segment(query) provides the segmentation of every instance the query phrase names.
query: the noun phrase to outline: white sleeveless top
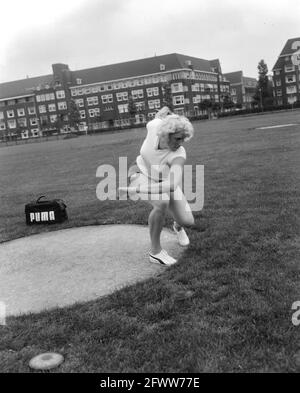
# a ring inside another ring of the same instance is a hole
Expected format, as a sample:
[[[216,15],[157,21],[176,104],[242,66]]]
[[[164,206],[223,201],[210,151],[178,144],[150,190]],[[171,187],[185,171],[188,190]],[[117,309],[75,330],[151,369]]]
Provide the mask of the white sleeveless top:
[[[147,135],[144,141],[140,150],[140,155],[136,158],[137,165],[142,173],[151,179],[155,181],[160,181],[165,180],[168,176],[170,168],[172,162],[175,158],[180,157],[186,159],[186,152],[183,146],[180,146],[176,151],[172,151],[168,148],[164,149],[158,149],[159,139],[157,135],[157,131],[160,124],[161,124],[162,120],[157,118],[147,123]]]

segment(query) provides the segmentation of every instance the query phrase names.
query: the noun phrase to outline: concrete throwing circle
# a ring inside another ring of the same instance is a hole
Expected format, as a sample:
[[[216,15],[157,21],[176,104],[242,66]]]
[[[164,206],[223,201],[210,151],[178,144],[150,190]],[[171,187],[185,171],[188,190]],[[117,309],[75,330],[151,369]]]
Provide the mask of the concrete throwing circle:
[[[165,267],[150,263],[148,257],[150,242],[148,227],[136,225],[105,225],[103,226],[91,226],[54,231],[26,237],[0,244],[0,302],[5,305],[6,316],[24,314],[31,312],[38,312],[57,307],[63,307],[79,302],[89,301],[108,294],[127,285],[149,278],[161,272]],[[161,235],[162,245],[173,257],[178,258],[182,249],[177,243],[176,234],[165,228]]]

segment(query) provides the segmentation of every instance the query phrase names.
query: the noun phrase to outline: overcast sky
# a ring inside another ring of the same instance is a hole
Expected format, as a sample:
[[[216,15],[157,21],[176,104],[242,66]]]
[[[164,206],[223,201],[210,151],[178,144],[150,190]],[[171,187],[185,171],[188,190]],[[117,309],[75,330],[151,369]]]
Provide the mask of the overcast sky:
[[[263,58],[271,70],[287,39],[300,36],[300,0],[50,0],[0,0],[1,17],[0,30],[0,82],[3,82],[52,73],[51,63],[67,63],[71,70],[75,70],[176,52],[209,60],[219,58],[224,72],[243,70],[246,76],[257,77],[257,63]]]

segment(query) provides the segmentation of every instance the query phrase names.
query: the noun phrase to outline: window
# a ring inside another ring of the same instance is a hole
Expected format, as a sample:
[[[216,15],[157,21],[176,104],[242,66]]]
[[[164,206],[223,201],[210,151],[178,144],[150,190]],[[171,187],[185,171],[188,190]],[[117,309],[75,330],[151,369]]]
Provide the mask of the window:
[[[54,93],[49,93],[45,95],[45,100],[48,101],[56,99],[55,98],[55,97]]]
[[[157,96],[159,95],[159,88],[157,87],[151,87],[153,88],[149,88],[145,89],[147,90],[147,95],[148,97]]]
[[[53,112],[56,111],[56,105],[54,104],[49,104],[48,107],[49,112]]]
[[[33,137],[38,137],[39,135],[39,130],[37,129],[31,129],[32,138]]]
[[[87,102],[88,106],[94,105],[98,105],[99,101],[98,103],[98,97],[96,96],[92,96],[94,97],[87,97]]]
[[[142,89],[138,89],[140,90],[132,90],[131,93],[133,99],[137,99],[144,98],[144,93]]]
[[[86,88],[84,89],[83,90],[83,94],[90,94],[91,93],[91,89],[90,88]]]
[[[39,105],[39,112],[42,113],[46,113],[46,105]]]
[[[76,89],[72,89],[71,92],[71,96],[77,96],[78,95],[78,91]]]
[[[149,112],[148,115],[148,117],[152,119],[153,118],[155,117],[156,113],[157,112]]]
[[[117,101],[127,101],[128,99],[128,92],[121,92],[116,94],[117,97]]]
[[[120,113],[124,113],[128,112],[128,104],[120,104],[122,105],[118,105],[119,114]]]
[[[288,77],[287,75],[285,79],[286,83],[292,83],[296,82],[296,75],[289,75]]]
[[[165,65],[164,64],[160,64],[160,71],[165,71]]]
[[[107,94],[109,95],[105,95],[101,96],[102,102],[103,104],[108,103],[112,103],[113,101],[113,95],[111,94]]]
[[[82,119],[86,118],[86,112],[83,110],[80,110],[79,112],[81,120]]]
[[[99,86],[95,86],[91,88],[91,92],[94,93],[96,93],[100,91],[100,90]]]
[[[86,122],[80,122],[79,125],[79,130],[82,131],[87,131],[87,129]]]
[[[288,86],[286,89],[287,94],[293,94],[297,92],[296,87],[297,86]]]
[[[290,96],[292,97],[288,97],[288,102],[289,104],[293,104],[297,101],[297,97],[295,96]]]
[[[280,89],[279,88],[276,92],[277,97],[278,96],[282,96],[282,90]]]
[[[184,96],[182,95],[178,96],[174,96],[173,99],[173,105],[180,105],[184,104]]]
[[[19,126],[21,127],[25,127],[27,126],[27,122],[26,118],[20,118],[19,120],[18,118],[18,122],[17,120]]]
[[[29,133],[28,130],[25,130],[21,132],[21,135],[22,139],[27,139],[29,137]]]
[[[60,91],[56,91],[56,97],[57,99],[61,99],[65,98],[65,91],[63,90],[58,90]]]
[[[99,116],[100,114],[100,110],[99,108],[95,108],[93,109],[89,109],[89,116],[92,117]]]
[[[9,120],[7,121],[8,127],[8,128],[13,129],[11,128],[16,128],[16,120],[12,119],[14,120]]]
[[[193,97],[193,103],[196,104],[201,102],[201,98],[200,95],[197,95]]]
[[[43,95],[37,95],[36,98],[37,103],[38,102],[45,101],[45,96]]]
[[[143,102],[136,102],[135,104],[137,111],[141,111],[145,109],[145,103]]]
[[[2,112],[0,112],[0,119],[4,119],[4,113]]]
[[[171,87],[172,93],[183,92],[183,84],[181,83],[172,83]]]
[[[78,78],[76,80],[76,84],[78,85],[82,84],[82,79]]]
[[[182,108],[176,108],[178,109],[174,109],[174,113],[180,115],[184,115],[184,109]]]
[[[80,107],[84,107],[84,100],[82,99],[76,99],[75,102],[76,106]]]
[[[32,125],[33,126],[38,124],[37,118],[31,118],[30,121],[30,125]]]
[[[197,92],[201,91],[200,90],[200,86],[199,83],[196,83],[192,85],[192,91]]]
[[[25,116],[25,109],[23,108],[18,108],[17,111],[18,116]]]
[[[155,99],[157,100],[149,100],[148,103],[149,109],[159,109],[160,107],[160,99]]]
[[[4,122],[0,122],[0,130],[5,130],[6,128],[6,126]]]
[[[50,121],[51,123],[55,123],[57,121],[57,117],[59,117],[55,114],[56,115],[50,115]]]
[[[28,107],[28,114],[32,115],[30,114],[36,114],[35,107]]]
[[[7,117],[10,118],[14,117],[14,111],[12,110],[8,110],[7,113]]]
[[[60,102],[58,102],[58,110],[63,110],[67,109],[67,103],[64,101]]]
[[[281,80],[276,80],[276,86],[281,86]]]
[[[295,71],[295,67],[293,66],[285,66],[285,72],[291,72]]]

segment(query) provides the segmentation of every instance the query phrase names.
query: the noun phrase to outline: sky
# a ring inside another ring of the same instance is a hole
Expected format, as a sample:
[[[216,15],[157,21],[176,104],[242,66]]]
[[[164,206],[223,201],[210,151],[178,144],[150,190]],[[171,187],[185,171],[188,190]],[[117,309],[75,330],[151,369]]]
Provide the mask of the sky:
[[[262,58],[267,63],[270,73],[286,41],[290,38],[300,37],[300,0],[132,0],[0,0],[1,19],[0,30],[0,83],[52,73],[51,64],[56,63],[67,63],[72,71],[175,52],[208,60],[219,58],[223,73],[243,70],[245,76],[258,77],[257,64]]]

